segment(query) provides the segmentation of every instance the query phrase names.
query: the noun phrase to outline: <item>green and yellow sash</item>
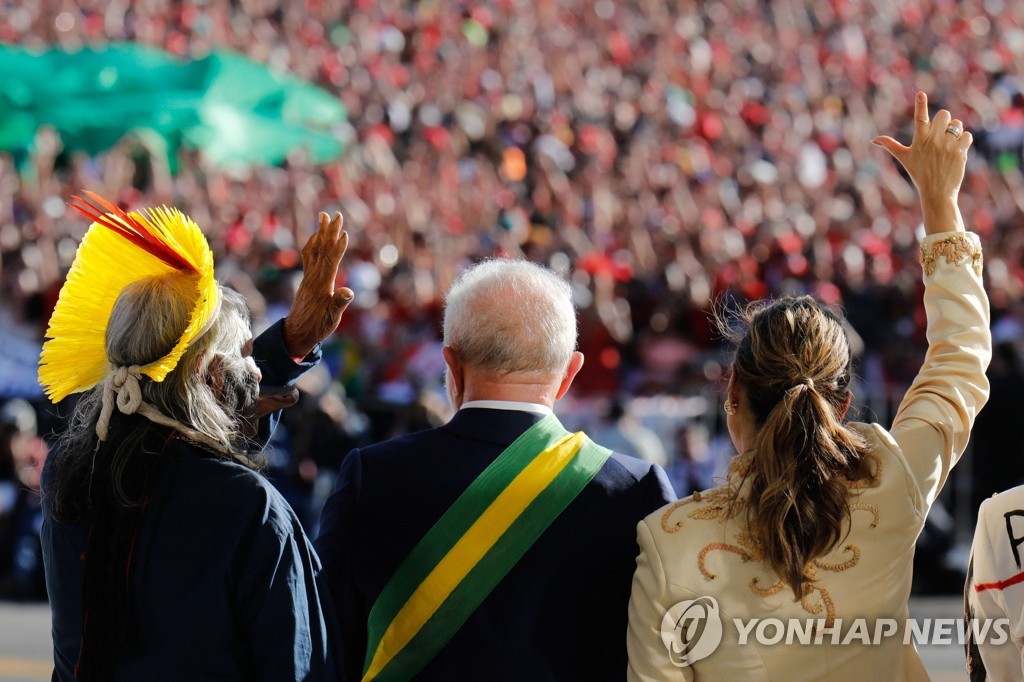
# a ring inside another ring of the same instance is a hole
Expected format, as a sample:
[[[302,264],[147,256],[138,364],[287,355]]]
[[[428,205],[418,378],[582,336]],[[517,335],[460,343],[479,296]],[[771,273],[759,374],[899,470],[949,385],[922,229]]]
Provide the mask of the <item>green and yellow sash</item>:
[[[590,441],[583,433],[569,434],[554,416],[546,416],[518,438],[466,489],[409,554],[383,589],[370,612],[368,623],[368,644],[362,681],[408,681],[430,662],[552,522],[596,475],[611,453]]]

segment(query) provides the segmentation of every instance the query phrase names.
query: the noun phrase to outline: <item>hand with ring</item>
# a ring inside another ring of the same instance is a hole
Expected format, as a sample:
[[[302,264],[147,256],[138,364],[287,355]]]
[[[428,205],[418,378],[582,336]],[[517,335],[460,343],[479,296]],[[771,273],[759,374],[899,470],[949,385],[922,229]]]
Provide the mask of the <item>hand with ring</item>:
[[[964,175],[968,151],[974,139],[970,132],[964,132],[962,120],[952,118],[948,111],[942,109],[930,121],[925,93],[918,91],[915,103],[915,126],[913,140],[910,146],[905,146],[888,136],[875,137],[872,142],[886,149],[907,171],[919,191],[926,233],[931,234],[949,231],[964,231],[963,221],[956,201]]]

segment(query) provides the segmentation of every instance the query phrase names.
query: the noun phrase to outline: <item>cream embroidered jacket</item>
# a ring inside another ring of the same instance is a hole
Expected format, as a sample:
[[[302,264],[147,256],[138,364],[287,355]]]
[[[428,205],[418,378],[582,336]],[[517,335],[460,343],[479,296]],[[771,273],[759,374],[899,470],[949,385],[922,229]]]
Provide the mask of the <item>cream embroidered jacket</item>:
[[[971,233],[943,233],[926,237],[922,244],[928,348],[924,364],[902,402],[890,431],[878,424],[854,424],[873,446],[870,478],[850,485],[851,530],[837,548],[808,567],[815,580],[799,601],[760,558],[756,542],[744,528],[742,479],[744,458],[734,459],[729,485],[679,501],[647,517],[637,526],[640,549],[629,608],[629,680],[687,680],[733,682],[850,680],[888,682],[929,680],[913,645],[903,645],[915,543],[931,505],[966,446],[975,416],[987,400],[989,387],[985,374],[991,355],[988,300],[981,279],[982,256],[978,237]],[[670,657],[668,645],[675,635],[677,653],[683,638],[672,632],[682,614],[678,607],[667,620],[664,615],[675,604],[711,595],[717,602],[717,615],[693,619],[694,614],[709,614],[708,601],[689,613],[690,643],[717,635],[708,618],[720,618],[722,642],[712,654],[683,667],[679,652]],[[785,629],[779,644],[773,644],[777,627],[767,622],[759,629],[751,620],[779,619]],[[890,621],[898,623],[899,632],[888,634]]]

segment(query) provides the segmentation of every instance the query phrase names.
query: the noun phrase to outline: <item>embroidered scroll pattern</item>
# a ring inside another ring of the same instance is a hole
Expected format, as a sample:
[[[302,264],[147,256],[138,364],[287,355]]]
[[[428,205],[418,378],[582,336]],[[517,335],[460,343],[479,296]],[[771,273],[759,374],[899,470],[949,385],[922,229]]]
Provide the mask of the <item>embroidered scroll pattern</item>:
[[[877,506],[873,504],[861,502],[857,502],[850,505],[851,515],[853,511],[862,510],[870,512],[873,516],[873,520],[869,525],[870,528],[876,528],[880,520],[880,512]]]
[[[845,552],[849,552],[851,556],[844,562],[826,563],[820,560],[815,560],[812,564],[816,567],[829,572],[842,572],[858,564],[861,556],[861,551],[856,545],[848,544],[843,548]]]
[[[976,242],[961,234],[954,234],[931,243],[930,250],[926,249],[926,244],[921,245],[921,262],[926,275],[932,275],[936,268],[938,258],[944,257],[948,264],[959,266],[964,260],[969,260],[979,278],[982,274],[983,262],[983,254]]]
[[[751,591],[756,595],[764,598],[772,596],[780,592],[784,589],[785,585],[782,580],[778,580],[771,588],[763,589],[759,587],[759,581],[756,577],[752,579],[750,586]]]
[[[670,523],[670,519],[675,512],[682,507],[696,501],[692,496],[678,501],[669,506],[662,515],[661,524],[664,531],[668,533],[674,533],[680,531],[684,524],[681,520],[674,523]]]
[[[686,514],[689,518],[699,520],[724,520],[732,518],[737,515],[744,505],[745,498],[737,499],[737,493],[730,485],[701,493],[697,492],[690,497],[679,501],[667,508],[662,517],[662,529],[670,533],[678,532],[685,523],[681,520],[672,521],[672,516],[681,508],[692,503],[707,503]]]
[[[684,525],[683,519],[673,520],[673,515],[686,505],[702,503],[685,516],[695,520],[717,520],[723,522],[737,516],[745,506],[746,498],[740,497],[738,489],[733,485],[727,485],[704,493],[697,493],[669,507],[662,516],[662,527],[667,532],[678,532]],[[838,573],[851,569],[859,563],[862,549],[853,544],[846,544],[841,551],[847,556],[843,561],[828,562],[818,559],[809,564],[804,574],[810,582],[803,585],[800,603],[804,610],[815,615],[825,612],[825,627],[832,627],[836,613],[835,604],[827,588],[816,581],[819,571]],[[717,576],[708,565],[708,557],[714,552],[725,552],[737,555],[743,563],[763,561],[764,556],[758,542],[748,532],[739,532],[734,535],[735,544],[716,542],[707,545],[698,553],[698,569],[705,578],[713,581]],[[882,461],[871,452],[869,464],[871,471],[867,478],[847,483],[852,491],[877,484],[881,478]],[[748,586],[754,595],[764,598],[772,597],[785,589],[785,583],[779,579],[769,587],[762,587],[756,576]],[[875,529],[880,522],[880,511],[876,505],[860,501],[850,504],[851,518],[857,510],[867,512],[872,516],[868,528]],[[730,468],[732,474],[741,466],[745,469],[745,461],[737,457]]]
[[[814,615],[821,614],[823,610],[826,616],[824,624],[826,628],[831,628],[835,620],[835,606],[828,589],[815,582],[803,584],[801,604],[805,611]],[[812,566],[806,573],[811,580],[815,580],[816,570]],[[816,600],[813,596],[818,595]]]
[[[668,507],[662,515],[661,524],[664,531],[670,533],[679,532],[685,523],[681,519],[673,521],[673,517],[678,510],[689,504],[706,502],[706,505],[694,510],[689,514],[689,518],[704,520],[725,520],[735,517],[742,509],[745,498],[737,499],[737,491],[731,484],[702,493],[696,491],[692,496],[676,502]],[[728,475],[729,480],[741,479],[746,475],[748,456],[736,456],[730,463]]]
[[[807,567],[805,575],[811,582],[803,584],[800,603],[804,610],[813,615],[825,613],[825,627],[832,627],[836,613],[834,602],[828,589],[816,581],[819,570],[836,573],[845,571],[858,564],[862,553],[856,545],[848,544],[843,548],[850,556],[846,561],[830,563],[817,560]],[[744,563],[763,560],[763,554],[755,541],[746,533],[739,533],[735,536],[736,544],[720,543],[711,543],[703,548],[698,556],[698,566],[701,573],[709,580],[714,580],[717,576],[707,565],[707,556],[715,551],[724,551],[738,555]],[[754,577],[749,586],[752,593],[760,598],[767,598],[777,594],[785,589],[785,583],[779,578],[771,587],[765,588],[761,587],[759,578]]]

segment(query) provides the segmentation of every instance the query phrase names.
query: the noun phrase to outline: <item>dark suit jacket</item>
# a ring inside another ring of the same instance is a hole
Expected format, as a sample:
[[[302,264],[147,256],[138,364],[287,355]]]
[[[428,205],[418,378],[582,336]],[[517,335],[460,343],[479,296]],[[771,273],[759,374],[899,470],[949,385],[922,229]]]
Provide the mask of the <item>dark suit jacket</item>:
[[[638,521],[675,498],[662,468],[614,453],[593,479],[510,571],[417,679],[424,680],[621,680],[625,676],[627,609],[637,553],[636,528]],[[366,623],[371,607],[389,579],[410,551],[477,476],[510,444],[541,417],[525,412],[473,408],[462,410],[447,425],[353,451],[344,460],[337,486],[324,507],[317,546],[340,621],[345,679],[359,680],[366,651]]]

